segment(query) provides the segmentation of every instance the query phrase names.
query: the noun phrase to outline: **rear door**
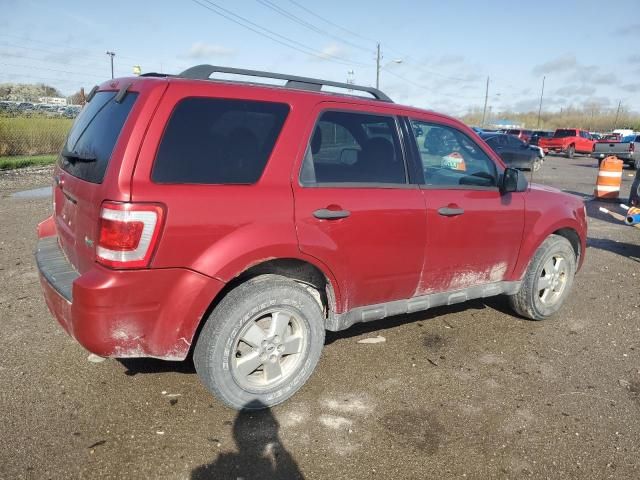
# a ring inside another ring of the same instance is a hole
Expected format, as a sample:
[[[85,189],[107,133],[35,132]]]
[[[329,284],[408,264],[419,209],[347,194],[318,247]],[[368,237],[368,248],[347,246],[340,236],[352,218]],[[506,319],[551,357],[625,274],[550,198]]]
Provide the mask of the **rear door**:
[[[384,108],[366,107],[331,102],[319,104],[314,113],[313,122],[308,129],[310,141],[303,159],[299,177],[294,177],[295,221],[301,250],[323,262],[334,274],[338,281],[343,309],[409,298],[415,294],[423,262],[426,218],[424,201],[418,185],[409,183],[398,120]]]
[[[417,137],[415,147],[424,171],[423,192],[427,208],[427,239],[423,272],[418,290],[418,294],[423,294],[462,289],[476,285],[497,282],[507,279],[515,265],[521,243],[524,224],[524,193],[501,194],[498,188],[498,178],[502,170],[484,150],[454,124],[446,121],[414,118],[410,120],[414,130],[418,128],[425,132],[424,139]],[[464,158],[464,169],[452,168],[448,159],[454,156]]]
[[[95,256],[95,247],[100,209],[106,194],[106,189],[103,183],[110,163],[120,164],[125,149],[123,144],[116,148],[121,133],[138,96],[137,92],[129,92],[120,102],[116,101],[116,91],[100,91],[95,94],[76,119],[66,140],[55,171],[54,200],[54,216],[60,244],[68,259],[81,273],[85,271],[93,264]],[[112,156],[118,156],[118,162],[111,162]]]

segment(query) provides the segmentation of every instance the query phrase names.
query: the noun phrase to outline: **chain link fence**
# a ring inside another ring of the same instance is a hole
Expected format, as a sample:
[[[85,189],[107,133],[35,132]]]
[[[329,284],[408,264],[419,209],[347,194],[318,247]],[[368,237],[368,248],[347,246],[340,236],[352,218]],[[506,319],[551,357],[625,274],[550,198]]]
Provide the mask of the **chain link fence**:
[[[0,168],[10,168],[29,164],[28,157],[32,157],[38,163],[51,163],[60,150],[76,115],[81,107],[72,107],[40,106],[32,104],[5,102],[0,102]]]

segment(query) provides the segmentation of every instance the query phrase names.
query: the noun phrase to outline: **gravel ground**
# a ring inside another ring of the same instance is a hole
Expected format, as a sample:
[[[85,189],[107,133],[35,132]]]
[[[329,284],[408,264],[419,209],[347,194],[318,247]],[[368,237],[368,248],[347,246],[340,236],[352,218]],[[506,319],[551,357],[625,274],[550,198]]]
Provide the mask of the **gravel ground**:
[[[50,169],[0,174],[0,308],[1,325],[0,404],[3,414],[0,441],[0,478],[174,478],[178,479],[225,478],[471,478],[640,479],[640,231],[620,225],[598,211],[599,202],[589,201],[590,229],[586,262],[565,308],[551,321],[534,322],[512,317],[502,297],[360,325],[340,334],[329,334],[319,367],[306,386],[287,403],[264,412],[240,415],[220,405],[200,384],[191,364],[143,360],[89,362],[88,353],[67,336],[51,317],[42,299],[33,258],[36,224],[50,213],[50,199],[16,199],[10,192],[50,185]],[[535,180],[588,197],[592,192],[597,170],[590,158],[548,158]],[[357,340],[378,335],[385,337],[384,344],[357,344]],[[625,169],[623,194],[627,196],[633,172]]]

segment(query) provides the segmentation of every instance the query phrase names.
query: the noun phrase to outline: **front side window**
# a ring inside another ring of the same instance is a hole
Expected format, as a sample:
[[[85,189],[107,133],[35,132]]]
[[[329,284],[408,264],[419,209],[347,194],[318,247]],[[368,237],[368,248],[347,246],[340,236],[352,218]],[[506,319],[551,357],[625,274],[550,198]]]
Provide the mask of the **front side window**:
[[[457,129],[444,125],[430,123],[411,119],[414,133],[418,127],[424,134],[419,137],[415,136],[420,154],[426,185],[449,187],[471,186],[482,187],[495,187],[497,183],[497,172],[495,164],[473,140]]]
[[[402,184],[407,183],[405,165],[394,117],[339,111],[327,111],[321,115],[315,127],[304,159],[300,180],[303,185],[318,184],[362,183],[369,184]]]
[[[163,135],[152,173],[152,180],[157,183],[230,184],[253,184],[260,178],[290,109],[287,104],[242,100],[193,97],[181,100],[173,112]]]

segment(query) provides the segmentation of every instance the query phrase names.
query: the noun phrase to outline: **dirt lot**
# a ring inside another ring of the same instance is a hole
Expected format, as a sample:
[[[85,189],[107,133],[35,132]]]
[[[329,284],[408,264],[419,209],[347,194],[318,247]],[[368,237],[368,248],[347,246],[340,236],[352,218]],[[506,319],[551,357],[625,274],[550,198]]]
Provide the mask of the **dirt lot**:
[[[640,479],[640,230],[624,227],[598,212],[598,202],[588,202],[590,225],[588,256],[567,305],[555,319],[539,323],[512,317],[503,299],[499,298],[384,320],[329,336],[319,367],[303,390],[285,404],[262,413],[239,415],[221,405],[201,386],[191,364],[143,360],[89,362],[88,353],[66,335],[49,314],[40,293],[33,257],[36,223],[50,213],[50,199],[14,198],[11,192],[48,185],[50,172],[0,174],[0,349],[4,355],[0,365],[0,478],[245,478],[471,478]],[[597,170],[591,158],[549,158],[535,180],[588,197],[592,193]],[[380,334],[387,339],[383,344],[358,344],[356,340]],[[625,170],[623,195],[628,195],[632,171]]]

